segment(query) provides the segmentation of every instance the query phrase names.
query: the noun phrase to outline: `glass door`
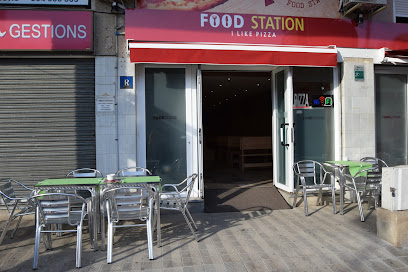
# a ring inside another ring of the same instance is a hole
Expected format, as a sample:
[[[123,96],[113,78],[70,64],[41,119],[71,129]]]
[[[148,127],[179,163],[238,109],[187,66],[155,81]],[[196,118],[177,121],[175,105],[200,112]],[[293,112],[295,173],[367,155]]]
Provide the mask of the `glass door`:
[[[201,198],[204,198],[204,186],[203,163],[203,136],[202,113],[202,78],[201,65],[198,65],[197,70],[197,75],[196,73],[197,79],[196,78],[197,84],[197,105],[198,111],[197,109],[198,127],[198,177],[199,193]]]
[[[273,81],[272,92],[274,106],[273,115],[273,129],[272,133],[273,137],[273,151],[274,155],[273,166],[273,178],[275,186],[289,192],[293,191],[293,174],[292,167],[294,160],[294,134],[293,111],[293,96],[292,73],[292,68],[283,68],[273,71],[272,75]]]
[[[190,65],[138,65],[136,70],[137,86],[136,102],[137,114],[137,154],[138,166],[147,167],[155,175],[159,175],[162,179],[162,183],[171,184],[179,183],[189,175],[198,172],[198,138],[197,133],[198,129],[197,110],[197,93],[196,82],[193,78],[194,67]],[[193,194],[198,197],[198,182]]]
[[[273,120],[274,150],[273,177],[275,186],[289,192],[293,192],[294,188],[293,170],[292,168],[294,161],[307,160],[313,160],[321,162],[335,159],[334,128],[334,72],[332,68],[302,67],[290,67],[288,68],[281,68],[273,71],[273,99],[274,103]]]
[[[397,75],[396,71],[390,71],[378,73],[375,75],[376,90],[376,156],[384,160],[389,166],[404,165],[408,164],[408,149],[407,116],[407,84],[408,71],[405,70],[405,74],[401,72]]]

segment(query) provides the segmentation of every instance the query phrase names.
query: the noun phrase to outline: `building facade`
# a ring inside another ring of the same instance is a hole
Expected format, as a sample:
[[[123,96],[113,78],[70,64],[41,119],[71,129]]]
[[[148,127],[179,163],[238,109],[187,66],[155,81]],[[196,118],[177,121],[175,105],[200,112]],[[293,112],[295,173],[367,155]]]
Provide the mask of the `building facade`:
[[[94,75],[79,73],[94,83],[87,90],[95,89],[87,101],[79,107],[93,110],[94,119],[84,126],[94,132],[94,143],[78,139],[73,146],[94,147],[76,154],[76,164],[65,168],[95,167],[106,174],[128,166],[136,165],[146,167],[162,177],[164,183],[175,183],[194,171],[200,177],[194,191],[194,198],[204,198],[204,184],[225,175],[232,176],[258,175],[263,179],[272,180],[276,187],[293,193],[294,185],[292,167],[294,161],[309,159],[320,161],[349,159],[356,160],[366,156],[380,157],[392,165],[407,164],[407,65],[408,33],[406,29],[407,5],[399,0],[379,1],[375,4],[355,6],[353,1],[282,1],[259,1],[250,5],[238,0],[227,0],[203,7],[183,5],[169,6],[171,1],[152,4],[148,1],[127,1],[123,2],[95,1],[86,6],[71,8],[69,12],[87,12],[93,15],[93,49],[69,49],[39,51],[32,47],[15,50],[3,47],[0,61],[8,63],[13,56],[31,61],[39,57],[50,57],[60,63],[59,56],[80,63],[86,58],[94,64]],[[81,154],[94,155],[94,162],[80,160]],[[37,28],[31,28],[31,32],[20,32],[35,38]],[[58,129],[55,144],[65,141]],[[61,149],[53,160],[57,161],[65,151]],[[12,139],[6,139],[4,144],[12,148]],[[52,122],[54,126],[65,118],[63,116]],[[22,165],[16,160],[16,172]],[[62,109],[57,105],[55,116]],[[29,138],[23,129],[23,139]],[[13,10],[14,6],[7,5],[7,10]],[[11,150],[2,152],[8,157]],[[55,35],[63,35],[60,28]],[[57,12],[43,7],[49,13]],[[61,172],[69,169],[56,169]]]

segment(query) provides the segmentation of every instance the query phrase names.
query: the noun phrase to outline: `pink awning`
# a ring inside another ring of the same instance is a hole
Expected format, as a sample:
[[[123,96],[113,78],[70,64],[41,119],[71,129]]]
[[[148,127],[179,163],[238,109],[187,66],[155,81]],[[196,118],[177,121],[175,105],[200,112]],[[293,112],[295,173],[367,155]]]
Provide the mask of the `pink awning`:
[[[129,44],[131,62],[142,63],[166,63],[189,64],[210,64],[233,65],[265,65],[288,66],[308,66],[333,67],[337,65],[337,50],[335,46],[273,46],[269,45],[225,44],[193,43],[171,43],[149,42],[136,42],[130,41]]]

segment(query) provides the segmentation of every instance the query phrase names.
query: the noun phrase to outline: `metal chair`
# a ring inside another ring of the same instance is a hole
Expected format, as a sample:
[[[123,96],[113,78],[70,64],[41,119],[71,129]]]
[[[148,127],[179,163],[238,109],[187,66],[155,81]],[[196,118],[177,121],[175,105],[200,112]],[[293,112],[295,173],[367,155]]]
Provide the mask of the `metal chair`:
[[[86,214],[86,200],[83,198],[75,194],[57,193],[46,193],[33,196],[32,199],[36,207],[36,227],[35,242],[33,264],[33,269],[37,269],[38,263],[40,239],[43,233],[47,233],[47,243],[44,237],[43,238],[47,249],[52,249],[51,237],[51,233],[58,232],[58,233],[67,232],[76,232],[77,237],[76,246],[76,266],[77,268],[81,267],[82,235],[83,220]],[[76,226],[76,229],[68,228],[55,230],[51,230],[51,226],[52,224]],[[79,210],[76,204],[80,200],[82,204]],[[75,205],[71,205],[71,203],[75,203]]]
[[[380,168],[377,170],[381,170],[383,166],[384,167],[388,167],[387,163],[383,160],[378,158],[372,157],[364,157],[360,159],[360,161],[365,162],[371,163],[374,164]]]
[[[293,169],[295,176],[295,193],[294,198],[293,207],[296,207],[297,201],[298,191],[302,188],[303,192],[305,215],[308,216],[308,212],[307,193],[310,193],[318,191],[318,203],[322,204],[322,196],[323,190],[331,191],[333,207],[333,212],[336,213],[335,188],[335,182],[334,177],[331,173],[327,171],[321,163],[311,160],[305,160],[297,162],[293,165]]]
[[[115,176],[120,177],[130,176],[147,175],[152,175],[151,171],[145,168],[141,167],[136,167],[136,166],[134,167],[129,167],[118,170],[115,174]]]
[[[189,201],[197,175],[198,174],[193,174],[188,177],[178,184],[166,184],[162,185],[162,191],[160,194],[160,209],[167,210],[176,210],[181,212],[185,219],[197,243],[199,240],[195,231],[197,230],[197,226],[192,217],[188,209],[188,205]]]
[[[379,171],[377,166],[371,168],[365,169],[358,172],[353,176],[347,173],[343,173],[345,190],[353,191],[353,200],[356,199],[358,204],[361,222],[365,221],[362,203],[364,198],[368,198],[368,208],[372,207],[371,206],[371,198],[375,198],[375,208],[378,208],[379,199],[381,192],[381,174]]]
[[[83,178],[90,178],[103,177],[103,174],[99,171],[95,169],[89,168],[82,168],[71,171],[66,176],[66,177]]]
[[[88,208],[87,214],[90,218],[89,219],[88,226],[90,230],[91,235],[93,236],[92,231],[93,226],[98,219],[98,216],[93,214],[92,210],[92,206],[90,201],[92,201],[91,196],[92,198],[91,192],[90,192],[86,190],[77,190],[73,192],[72,193],[73,193],[78,195],[82,197],[87,200],[87,210]],[[103,177],[103,174],[98,170],[91,168],[80,168],[69,172],[66,176],[67,177],[78,178],[92,178]],[[91,237],[92,241],[94,241],[95,237]],[[66,193],[70,193],[72,192],[67,191],[63,191]],[[78,203],[79,206],[82,203]]]
[[[366,162],[374,164],[372,170],[368,171],[367,170],[366,185],[366,190],[368,190],[370,194],[369,193],[368,204],[370,209],[371,205],[371,201],[370,203],[372,196],[375,196],[375,208],[379,207],[380,205],[381,192],[382,182],[382,168],[384,167],[388,167],[387,163],[383,160],[378,158],[372,157],[364,157],[359,161]],[[370,188],[369,190],[367,189]]]
[[[114,235],[114,230],[117,228],[129,227],[144,226],[147,228],[147,235],[149,259],[154,259],[153,248],[153,232],[151,219],[153,218],[153,214],[154,200],[152,192],[148,192],[146,188],[142,187],[133,186],[129,188],[118,187],[105,189],[102,194],[102,199],[105,204],[106,214],[108,223],[107,238],[107,263],[112,263],[112,255]],[[121,221],[134,221],[136,220],[139,222],[131,224],[127,223],[117,224]]]
[[[15,233],[18,228],[20,223],[23,216],[33,214],[35,213],[35,208],[32,202],[30,197],[33,192],[33,190],[27,187],[20,182],[13,179],[8,179],[8,181],[0,186],[0,192],[1,196],[9,214],[9,216],[0,238],[0,245],[1,245],[5,237],[7,230],[9,226],[10,222],[17,218],[19,218],[13,231],[10,237],[12,239]],[[18,186],[22,188],[26,193],[22,196],[16,196],[15,190],[13,184],[13,183]]]

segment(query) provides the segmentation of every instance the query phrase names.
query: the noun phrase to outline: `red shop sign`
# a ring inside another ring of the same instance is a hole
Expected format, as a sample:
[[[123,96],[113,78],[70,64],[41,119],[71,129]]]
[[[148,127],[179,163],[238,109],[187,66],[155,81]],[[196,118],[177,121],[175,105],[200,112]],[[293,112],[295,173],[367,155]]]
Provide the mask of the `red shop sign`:
[[[92,42],[93,25],[92,12],[86,11],[52,11],[0,10],[0,50],[57,50],[90,51],[93,49]]]
[[[208,12],[137,9],[126,10],[126,39],[140,41],[211,43],[258,44],[282,45],[319,46],[335,45],[339,47],[362,48],[370,48],[377,49],[385,47],[393,50],[408,49],[408,29],[406,24],[386,23],[367,21],[361,24],[349,19],[336,19],[270,15],[241,14]]]

